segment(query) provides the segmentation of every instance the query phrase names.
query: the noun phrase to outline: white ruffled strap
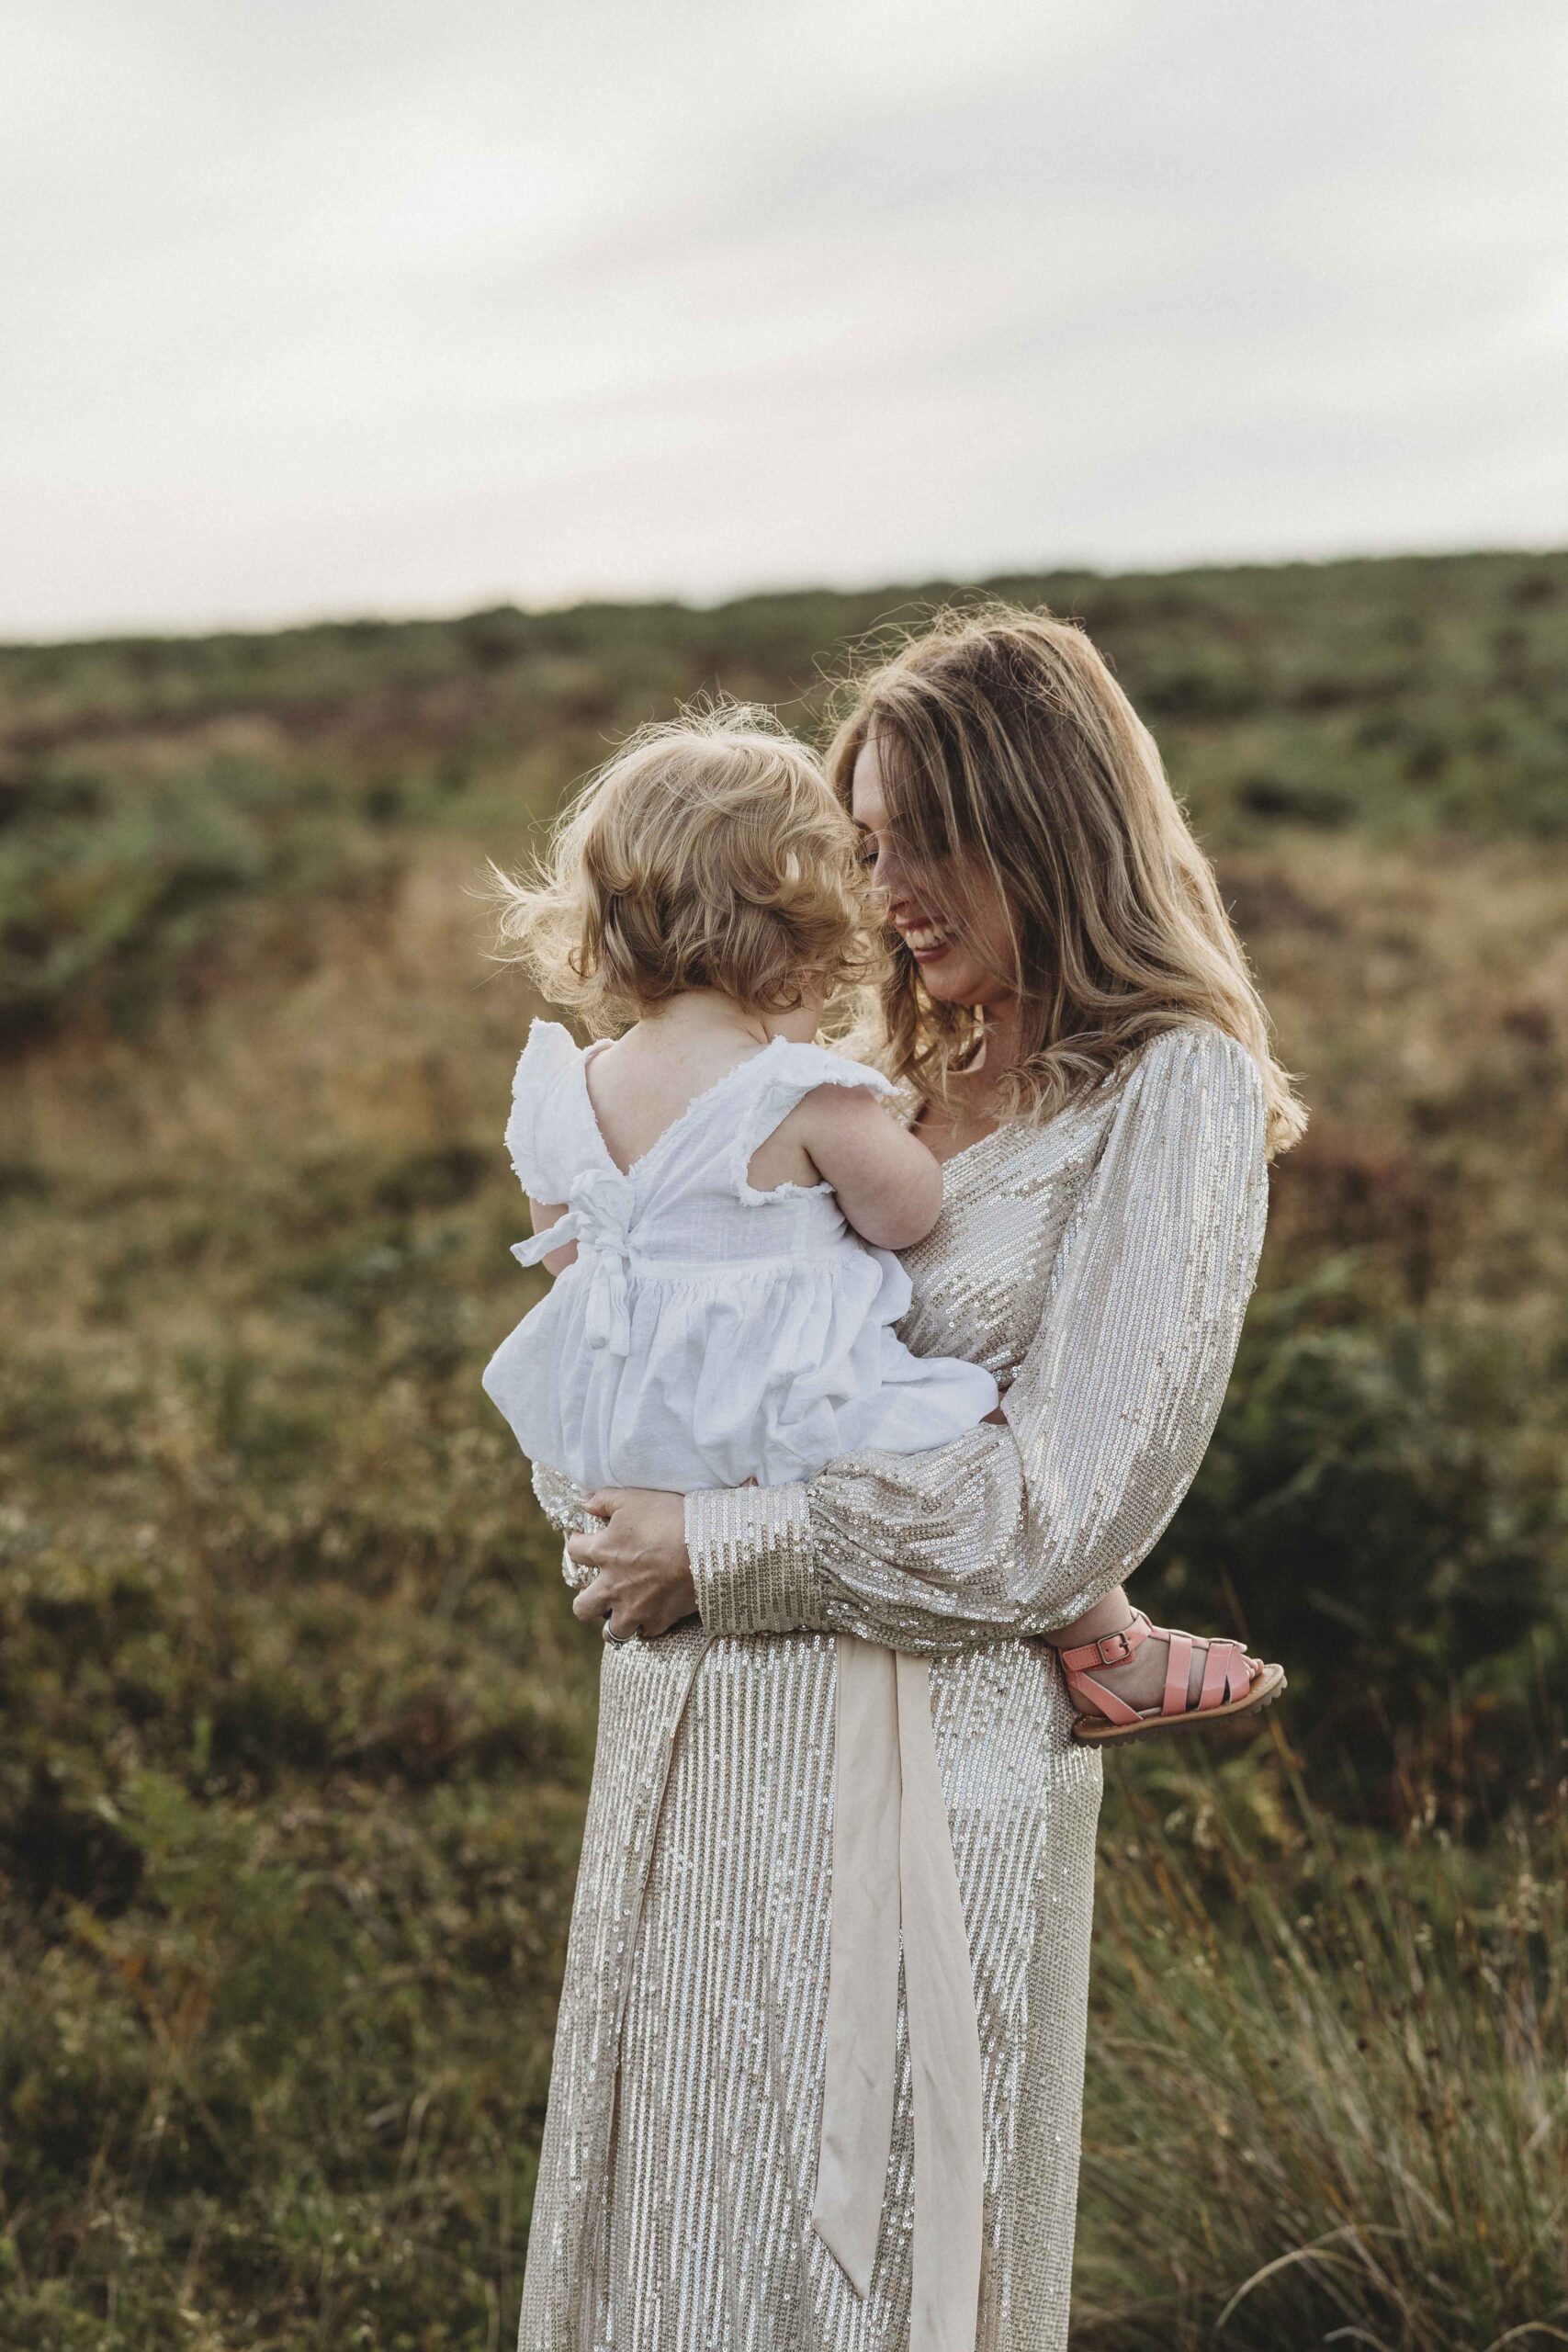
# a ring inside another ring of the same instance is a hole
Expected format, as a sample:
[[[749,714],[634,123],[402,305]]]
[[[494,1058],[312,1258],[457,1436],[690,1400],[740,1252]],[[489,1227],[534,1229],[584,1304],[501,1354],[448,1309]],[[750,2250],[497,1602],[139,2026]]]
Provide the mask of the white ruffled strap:
[[[584,1055],[565,1028],[558,1023],[535,1019],[515,1070],[505,1141],[512,1166],[525,1193],[544,1203],[562,1197],[563,1180],[570,1181],[570,1159],[563,1155],[563,1138],[570,1153],[574,1124],[568,1109],[563,1116],[562,1086],[574,1080]]]
[[[635,1203],[631,1184],[618,1170],[587,1170],[570,1189],[566,1214],[541,1232],[513,1247],[513,1254],[523,1265],[537,1265],[550,1250],[575,1240],[588,1285],[584,1330],[590,1345],[626,1358],[631,1350],[627,1288],[630,1227]]]
[[[883,1098],[896,1095],[898,1088],[880,1072],[831,1049],[810,1044],[778,1039],[749,1066],[754,1076],[750,1095],[739,1110],[726,1103],[724,1153],[730,1181],[739,1198],[749,1204],[768,1197],[752,1187],[748,1174],[753,1155],[805,1096],[826,1085],[855,1088]]]

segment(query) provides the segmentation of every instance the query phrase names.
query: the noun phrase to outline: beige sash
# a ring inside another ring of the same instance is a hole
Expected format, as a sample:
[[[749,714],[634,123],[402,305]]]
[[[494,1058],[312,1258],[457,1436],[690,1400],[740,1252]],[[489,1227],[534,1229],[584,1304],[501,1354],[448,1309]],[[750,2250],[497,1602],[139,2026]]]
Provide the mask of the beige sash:
[[[912,2075],[914,2142],[914,2224],[910,2352],[976,2352],[982,2238],[983,2132],[979,2042],[969,1949],[931,1730],[929,1672],[925,1660],[842,1634],[838,1639],[832,1892],[825,2084],[813,2225],[862,2297],[868,2291],[880,2229],[892,2134],[900,1926]]]

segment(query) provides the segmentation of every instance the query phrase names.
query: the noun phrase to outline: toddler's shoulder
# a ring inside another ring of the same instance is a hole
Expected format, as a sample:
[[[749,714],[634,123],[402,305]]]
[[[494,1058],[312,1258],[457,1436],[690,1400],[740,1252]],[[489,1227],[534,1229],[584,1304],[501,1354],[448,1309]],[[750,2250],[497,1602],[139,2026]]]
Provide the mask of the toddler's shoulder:
[[[809,1150],[813,1136],[854,1132],[884,1099],[894,1096],[897,1090],[878,1070],[821,1046],[786,1041],[777,1044],[762,1059],[752,1117],[747,1123],[755,1139],[785,1123]]]
[[[897,1091],[892,1081],[876,1069],[827,1046],[784,1041],[770,1057],[772,1069],[765,1074],[773,1091],[801,1099],[820,1088],[859,1091],[880,1097],[892,1097]]]
[[[776,1038],[750,1066],[739,1101],[728,1093],[719,1102],[724,1130],[722,1154],[726,1184],[744,1204],[753,1206],[780,1195],[758,1191],[750,1182],[750,1163],[764,1141],[775,1136],[802,1147],[813,1158],[814,1145],[858,1122],[896,1089],[877,1070],[818,1045]]]

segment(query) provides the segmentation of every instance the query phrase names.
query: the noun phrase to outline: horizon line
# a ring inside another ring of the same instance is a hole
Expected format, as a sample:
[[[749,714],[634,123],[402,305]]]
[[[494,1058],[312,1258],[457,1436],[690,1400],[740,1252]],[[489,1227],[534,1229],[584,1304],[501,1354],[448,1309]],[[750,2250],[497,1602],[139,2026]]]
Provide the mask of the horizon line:
[[[1568,541],[1550,539],[1462,546],[1406,546],[1289,555],[1203,558],[1171,563],[1118,566],[1066,559],[1037,565],[1003,565],[967,576],[935,571],[922,579],[876,582],[831,580],[764,582],[710,597],[670,592],[636,594],[588,594],[535,605],[504,594],[458,605],[305,612],[291,617],[220,620],[166,628],[112,624],[73,634],[0,635],[0,653],[79,650],[126,644],[184,644],[240,638],[272,638],[331,630],[394,629],[455,626],[502,612],[541,621],[592,611],[623,612],[668,608],[711,616],[749,605],[829,597],[846,599],[976,594],[1013,582],[1068,578],[1113,582],[1418,562],[1435,564],[1514,559],[1526,560],[1568,555]]]

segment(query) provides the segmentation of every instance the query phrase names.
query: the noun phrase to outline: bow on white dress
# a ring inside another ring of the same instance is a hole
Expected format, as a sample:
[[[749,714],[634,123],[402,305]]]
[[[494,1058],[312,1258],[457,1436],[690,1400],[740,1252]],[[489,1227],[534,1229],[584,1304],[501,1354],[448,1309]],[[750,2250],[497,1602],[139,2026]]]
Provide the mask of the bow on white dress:
[[[630,1226],[634,1208],[634,1192],[627,1179],[615,1170],[583,1171],[570,1186],[566,1215],[540,1233],[513,1246],[512,1254],[524,1265],[537,1265],[549,1251],[575,1239],[588,1286],[584,1329],[590,1345],[625,1358],[630,1351],[630,1328],[627,1297]]]

